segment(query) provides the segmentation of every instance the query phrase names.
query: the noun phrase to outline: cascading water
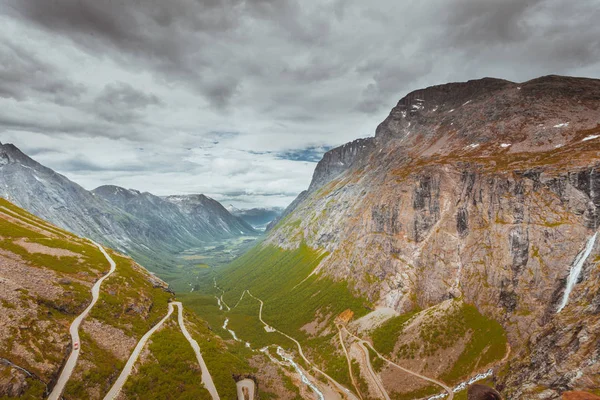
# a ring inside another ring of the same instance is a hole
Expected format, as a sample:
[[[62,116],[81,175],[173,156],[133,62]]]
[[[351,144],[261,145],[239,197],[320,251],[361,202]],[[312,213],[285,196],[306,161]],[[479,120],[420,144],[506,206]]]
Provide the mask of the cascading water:
[[[222,328],[228,331],[232,336],[235,341],[240,341],[236,334],[233,330],[227,328],[227,327],[229,320],[227,317],[226,320],[225,320]]]
[[[309,386],[311,389],[317,396],[321,400],[325,400],[323,393],[312,383],[304,373],[300,367],[295,363],[291,357],[287,356],[281,347],[277,347],[277,354],[292,365],[292,366],[298,373],[301,377],[302,382]]]
[[[584,250],[578,254],[572,267],[568,279],[563,298],[557,310],[557,313],[561,312],[568,303],[570,294],[578,280],[584,264],[591,253],[593,249],[598,233],[596,232],[588,241]]]

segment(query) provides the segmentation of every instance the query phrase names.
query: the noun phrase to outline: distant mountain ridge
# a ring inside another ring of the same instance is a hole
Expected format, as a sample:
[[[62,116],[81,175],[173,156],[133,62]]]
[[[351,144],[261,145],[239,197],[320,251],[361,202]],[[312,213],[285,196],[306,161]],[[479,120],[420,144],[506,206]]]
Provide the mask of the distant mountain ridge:
[[[0,196],[31,212],[36,215],[76,234],[88,237],[132,255],[140,262],[151,268],[168,259],[167,255],[172,255],[183,250],[216,240],[239,236],[256,234],[255,230],[243,220],[232,215],[218,202],[203,195],[161,197],[115,186],[102,186],[92,191],[88,191],[72,181],[35,161],[23,153],[14,144],[0,144]]]
[[[261,208],[239,209],[230,204],[227,208],[228,211],[235,216],[240,218],[256,229],[263,230],[271,223],[279,218],[285,210],[281,207]]]

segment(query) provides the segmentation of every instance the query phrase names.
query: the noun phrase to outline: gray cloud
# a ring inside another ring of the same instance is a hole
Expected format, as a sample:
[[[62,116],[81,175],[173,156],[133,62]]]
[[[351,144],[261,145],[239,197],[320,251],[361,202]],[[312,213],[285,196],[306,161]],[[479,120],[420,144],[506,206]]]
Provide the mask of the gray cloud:
[[[152,94],[148,94],[134,88],[130,85],[119,81],[118,83],[108,84],[96,98],[94,102],[94,108],[99,116],[109,121],[123,123],[132,122],[140,117],[140,112],[150,106],[157,106],[161,104],[160,98]]]
[[[527,13],[547,0],[505,0],[501,1],[481,0],[458,0],[448,9],[447,26],[454,28],[448,30],[448,37],[461,47],[470,44],[508,44],[525,40],[533,34],[533,27],[526,22]]]
[[[41,97],[60,104],[67,104],[78,100],[86,89],[82,84],[73,83],[60,76],[60,71],[34,54],[23,49],[11,40],[2,40],[0,44],[0,97],[11,98],[22,101],[28,99]]]
[[[600,78],[600,8],[595,0],[579,0],[576,5],[562,0],[431,0],[420,2],[405,0],[331,0],[327,2],[290,0],[0,0],[0,141],[13,141],[50,166],[91,187],[110,182],[162,194],[202,191],[217,198],[225,193],[243,203],[282,205],[307,186],[320,150],[373,134],[376,126],[406,92],[434,84],[492,76],[519,82],[550,73]]]

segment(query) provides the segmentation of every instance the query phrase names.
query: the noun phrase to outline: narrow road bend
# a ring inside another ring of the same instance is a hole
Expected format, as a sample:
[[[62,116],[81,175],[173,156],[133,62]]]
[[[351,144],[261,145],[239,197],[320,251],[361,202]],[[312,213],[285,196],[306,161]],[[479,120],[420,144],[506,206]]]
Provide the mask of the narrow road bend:
[[[172,314],[174,309],[172,303],[169,303],[168,307],[168,311],[165,317],[154,326],[141,338],[129,358],[124,368],[114,384],[104,398],[104,400],[112,400],[116,398],[122,389],[127,380],[130,375],[137,360],[147,342],[154,332],[160,328],[163,324]]]
[[[435,379],[428,377],[407,369],[395,363],[381,355],[370,343],[362,339],[348,331],[344,326],[343,330],[356,339],[362,344],[368,347],[375,352],[377,356],[381,359],[385,361],[389,364],[409,374],[417,377],[421,379],[437,385],[443,388],[448,394],[447,400],[453,400],[454,396],[454,393],[452,389],[444,383]]]
[[[361,393],[356,382],[352,369],[352,363],[351,358],[348,352],[344,342],[343,333],[341,327],[340,329],[340,325],[336,324],[336,328],[338,329],[339,339],[341,345],[347,361],[350,379],[356,391],[356,393],[361,400],[363,400],[362,394]]]
[[[92,301],[88,306],[72,323],[69,330],[71,337],[72,346],[76,343],[80,343],[79,332],[79,328],[82,322],[96,303],[99,297],[100,286],[116,269],[116,264],[106,251],[102,246],[90,240],[95,245],[96,245],[106,258],[110,265],[110,269],[108,273],[99,279],[93,286],[91,291],[92,295]],[[71,349],[71,353],[65,364],[57,381],[53,389],[48,398],[50,400],[58,400],[61,396],[67,383],[71,377],[81,351],[81,343],[78,349]]]
[[[279,333],[294,342],[297,346],[300,355],[305,362],[315,371],[319,373],[329,380],[336,388],[340,392],[351,400],[358,400],[357,396],[349,390],[336,381],[331,377],[320,369],[306,357],[304,353],[300,343],[294,338],[290,336],[285,333],[278,330],[265,322],[262,318],[262,313],[264,302],[260,299],[252,295],[250,291],[246,290],[249,296],[260,302],[259,316],[259,320],[267,327],[268,327],[274,331]]]
[[[165,317],[147,332],[139,341],[118,378],[104,398],[104,400],[112,400],[116,399],[132,372],[133,368],[139,357],[143,349],[152,335],[157,331],[172,314],[174,310],[175,305],[178,309],[178,323],[183,334],[190,344],[196,356],[198,362],[202,370],[202,381],[205,387],[210,393],[213,400],[220,400],[216,387],[201,354],[199,344],[192,338],[187,329],[183,317],[183,306],[181,302],[172,302],[168,304],[168,311]]]
[[[184,335],[190,344],[194,351],[198,362],[202,370],[202,381],[206,388],[209,392],[213,400],[220,400],[216,387],[208,369],[203,358],[201,354],[200,347],[196,340],[194,340],[187,330],[184,323],[183,314],[183,306],[181,302],[175,302],[171,304],[175,304],[178,308],[178,322],[181,330]]]
[[[365,356],[365,360],[367,368],[383,399],[387,400],[391,400],[382,382],[379,377],[375,372],[371,363],[370,355],[368,350],[366,346],[362,342],[358,342],[357,344]]]

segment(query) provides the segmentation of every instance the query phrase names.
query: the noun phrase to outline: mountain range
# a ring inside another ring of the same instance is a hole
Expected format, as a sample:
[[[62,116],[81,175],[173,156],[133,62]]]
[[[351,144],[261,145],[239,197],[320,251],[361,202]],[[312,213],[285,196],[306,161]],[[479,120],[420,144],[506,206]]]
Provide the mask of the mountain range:
[[[230,205],[226,207],[229,212],[245,221],[256,229],[261,230],[265,230],[267,226],[275,220],[279,218],[285,209],[281,207],[263,208],[239,209],[230,204]]]
[[[433,86],[411,92],[400,100],[370,138],[359,139],[328,151],[317,165],[310,186],[270,223],[265,239],[224,268],[198,268],[184,277],[193,291],[178,294],[184,304],[206,320],[196,322],[195,332],[203,332],[202,352],[208,351],[212,372],[221,374],[219,391],[233,393],[232,381],[247,378],[268,389],[270,398],[359,399],[466,399],[466,389],[484,383],[482,391],[513,400],[595,399],[600,393],[600,249],[598,242],[600,210],[600,80],[550,75],[520,83],[490,78]],[[212,240],[256,233],[251,223],[276,217],[268,210],[229,210],[203,195],[161,197],[108,185],[90,192],[27,157],[12,145],[0,146],[0,195],[64,228],[101,241],[153,263],[160,278],[166,256]],[[81,250],[70,270],[60,276],[67,287],[48,304],[62,312],[63,324],[86,304],[81,299],[101,269],[89,269],[97,260],[83,242],[1,201],[2,258],[33,257],[20,247],[31,245],[23,228],[32,224],[58,234],[71,244],[36,236],[33,245]],[[143,329],[121,324],[118,318],[136,316],[138,304],[106,297],[100,304],[117,327],[135,339],[159,317],[143,318]],[[154,289],[163,311],[168,297],[163,283],[142,271],[140,280],[127,274],[105,292],[110,297],[129,293],[134,280]],[[0,308],[27,307],[18,296],[43,304],[47,295],[25,286],[42,284],[20,280],[24,290],[0,292]],[[63,337],[41,358],[53,360],[47,371],[37,352],[18,365],[32,366],[48,385],[56,374]],[[115,380],[114,367],[104,367],[101,390],[80,384],[67,389],[67,393],[100,399]],[[146,394],[161,374],[146,363],[137,381]],[[20,339],[41,329],[11,317],[11,325]],[[168,339],[149,347],[163,365],[177,359],[166,357]],[[17,360],[23,349],[13,345],[7,356]],[[147,298],[141,295],[142,310],[148,310]],[[12,337],[0,327],[0,340]],[[61,330],[50,323],[54,337]],[[127,387],[134,399],[136,386]],[[12,274],[0,282],[13,282]],[[31,383],[33,392],[43,390]],[[39,299],[27,298],[32,291]]]
[[[310,187],[297,198],[271,227],[266,241],[222,273],[226,293],[235,298],[243,288],[235,280],[252,273],[243,285],[266,302],[284,302],[289,309],[311,311],[295,311],[293,319],[272,309],[266,316],[306,334],[308,340],[327,342],[339,350],[331,326],[340,323],[338,300],[349,294],[364,301],[347,309],[359,319],[347,329],[357,335],[367,335],[382,354],[388,354],[391,360],[424,375],[457,385],[489,370],[487,378],[508,399],[559,399],[563,392],[576,389],[596,392],[600,386],[600,296],[600,246],[597,242],[600,212],[600,80],[548,76],[521,83],[489,78],[430,87],[412,92],[399,101],[371,138],[357,140],[329,151],[317,165]],[[381,373],[383,385],[403,398],[416,398],[436,391],[425,382],[402,378],[386,366]],[[325,289],[338,292],[334,299],[323,295]],[[343,360],[339,360],[337,374],[343,375]],[[312,295],[322,298],[319,304],[312,304]],[[367,393],[377,395],[375,382]],[[296,275],[305,267],[309,277]]]
[[[131,255],[150,268],[163,268],[171,262],[170,256],[184,250],[226,238],[256,234],[255,229],[243,220],[230,214],[220,203],[203,195],[171,196],[163,198],[134,190],[113,186],[102,186],[91,191],[86,190],[72,181],[35,161],[10,144],[0,144],[0,196],[58,226],[82,236],[88,237]]]

